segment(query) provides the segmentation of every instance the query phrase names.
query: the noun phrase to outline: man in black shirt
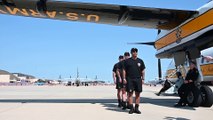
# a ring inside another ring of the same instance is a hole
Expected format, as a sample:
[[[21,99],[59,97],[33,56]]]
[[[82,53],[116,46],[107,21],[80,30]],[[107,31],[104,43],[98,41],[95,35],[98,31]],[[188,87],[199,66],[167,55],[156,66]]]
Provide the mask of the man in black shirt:
[[[117,76],[116,72],[118,68],[118,63],[116,63],[113,67],[113,71],[112,69],[113,73],[113,78],[115,85],[116,83],[117,95],[118,103],[118,107],[122,107],[122,104],[121,101],[122,103],[121,94],[122,82],[120,78],[119,80],[118,74]],[[123,60],[123,56],[119,56],[119,62]]]
[[[121,109],[125,110],[128,106],[128,101],[130,100],[127,100],[127,96],[126,93],[127,95],[126,88],[126,80],[124,83],[123,76],[123,71],[124,65],[124,61],[130,57],[130,56],[129,52],[125,52],[124,55],[124,60],[123,60],[120,62],[118,64],[117,74],[120,80],[121,78],[122,82],[122,104],[123,108]]]
[[[142,113],[139,111],[140,95],[141,91],[142,93],[142,84],[144,83],[145,73],[145,66],[143,60],[137,57],[138,50],[137,48],[133,48],[132,47],[131,52],[132,57],[124,61],[124,67],[123,72],[124,82],[127,82],[127,89],[129,102],[130,106],[129,104],[130,109],[129,114],[135,113],[140,114]],[[133,106],[133,93],[135,90],[135,109]]]
[[[185,106],[187,102],[186,99],[187,95],[190,90],[192,90],[193,86],[194,88],[195,86],[194,82],[198,79],[199,73],[197,68],[196,67],[196,62],[192,61],[190,63],[190,67],[189,71],[188,71],[185,79],[184,82],[178,90],[178,95],[179,93],[180,98],[179,102],[174,106],[177,107]]]

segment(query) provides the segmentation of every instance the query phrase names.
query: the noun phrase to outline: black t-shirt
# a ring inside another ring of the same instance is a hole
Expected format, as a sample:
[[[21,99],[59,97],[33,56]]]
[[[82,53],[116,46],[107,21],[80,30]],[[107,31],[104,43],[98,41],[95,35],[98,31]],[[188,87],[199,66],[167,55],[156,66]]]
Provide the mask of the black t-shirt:
[[[113,66],[113,70],[111,71],[115,72],[116,72],[116,71],[118,67],[118,63],[117,63]]]
[[[195,67],[194,69],[190,69],[187,73],[185,80],[192,80],[193,82],[196,81],[199,75],[199,73],[197,69]]]
[[[113,66],[113,70],[111,71],[115,72],[116,76],[116,81],[120,80],[119,79],[117,74],[116,71],[118,68],[118,63],[117,63]]]
[[[117,67],[119,70],[120,75],[123,80],[123,74],[124,62],[126,60],[124,60],[119,62]]]
[[[124,61],[126,60],[121,60],[123,61],[118,62],[118,69],[121,69],[122,70],[124,66]]]
[[[134,78],[132,79],[137,78],[141,78],[142,74],[142,72],[145,68],[145,64],[144,64],[143,60],[142,60],[139,58],[136,59],[130,58],[128,60],[127,58],[124,62],[124,66],[123,64],[124,68],[125,72],[126,70],[126,76],[129,78]]]

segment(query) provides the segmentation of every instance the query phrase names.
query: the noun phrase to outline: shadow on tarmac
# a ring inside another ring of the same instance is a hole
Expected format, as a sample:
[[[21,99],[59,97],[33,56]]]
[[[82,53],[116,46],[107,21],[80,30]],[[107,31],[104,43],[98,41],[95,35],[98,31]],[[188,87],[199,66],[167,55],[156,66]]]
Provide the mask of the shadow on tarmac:
[[[187,106],[183,107],[174,107],[175,103],[177,103],[179,100],[179,98],[175,99],[156,99],[143,97],[141,99],[141,103],[146,103],[156,105],[165,107],[169,107],[181,109],[190,110],[197,110],[195,108]]]
[[[0,103],[89,103],[93,104],[100,103],[115,103],[118,101],[115,99],[0,99]]]
[[[114,111],[119,112],[127,112],[127,110],[122,110],[122,108],[119,108],[117,104],[113,103],[101,103],[106,110]]]
[[[117,99],[0,99],[0,103],[83,103],[81,104],[86,103],[97,104],[99,103],[103,105],[106,109],[120,112],[124,110],[121,110],[121,108],[118,108],[117,105]],[[171,99],[153,98],[141,97],[141,102],[139,103],[146,104],[151,104],[164,107],[170,107],[174,108],[174,104],[180,99]],[[178,109],[195,110],[193,107],[189,107],[185,106],[187,107],[178,107]]]
[[[189,119],[179,117],[178,118],[174,117],[165,117],[164,120],[191,120]]]
[[[168,107],[180,109],[191,110],[196,110],[195,108],[187,106],[183,107],[174,107],[174,104],[180,99],[157,99],[151,98],[141,97],[141,99],[140,103],[145,104],[151,104],[164,107]],[[125,112],[125,110],[121,110],[123,109],[117,107],[117,102],[113,103],[115,104],[110,103],[112,104],[108,103],[102,103],[103,106],[104,104],[104,108],[105,106],[107,110],[110,110],[119,112],[123,111],[121,112]],[[181,120],[183,119],[179,119],[177,120]]]

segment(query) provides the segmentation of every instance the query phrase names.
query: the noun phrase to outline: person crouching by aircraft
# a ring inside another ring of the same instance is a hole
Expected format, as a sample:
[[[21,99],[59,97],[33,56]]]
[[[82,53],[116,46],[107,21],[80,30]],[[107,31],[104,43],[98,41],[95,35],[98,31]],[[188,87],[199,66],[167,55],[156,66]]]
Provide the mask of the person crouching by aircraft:
[[[124,61],[128,59],[129,59],[130,55],[130,53],[129,52],[125,52],[124,55],[124,60],[118,63],[118,66],[117,73],[120,80],[121,78],[122,82],[122,106],[123,108],[121,109],[126,110],[124,109],[129,108],[128,106],[129,104],[128,103],[129,99],[128,101],[127,99],[126,84],[127,82],[123,80],[123,74]]]
[[[122,107],[122,102],[121,104],[122,100],[121,93],[122,83],[121,85],[122,81],[120,80],[119,79],[117,73],[116,75],[116,71],[118,68],[118,63],[116,63],[113,67],[113,71],[112,69],[113,73],[113,78],[115,85],[116,83],[117,95],[118,103],[118,107]],[[119,58],[119,62],[123,60],[123,56],[120,55]]]
[[[163,88],[155,95],[160,96],[161,93],[164,92],[170,88],[172,83],[168,80],[168,76],[166,76],[166,79],[164,83]]]
[[[178,91],[179,97],[180,95],[180,99],[178,103],[173,106],[177,107],[186,106],[187,100],[186,100],[188,92],[194,88],[195,87],[195,83],[194,82],[198,79],[199,73],[197,68],[196,67],[196,62],[192,61],[190,61],[190,67],[189,71],[188,71],[185,79],[183,84],[181,86]]]
[[[174,83],[170,81],[168,76],[166,76],[166,80],[165,81],[162,89],[157,93],[155,94],[158,96],[160,96],[162,92],[164,92],[168,90],[171,86],[175,84],[175,87],[174,89],[178,89],[181,87],[179,86],[178,86],[180,84],[182,85],[183,81],[183,79],[182,75],[180,71],[177,71],[176,73],[177,79],[178,80]],[[179,82],[179,84],[177,85],[178,84],[175,83]],[[173,90],[175,91],[177,90]]]
[[[142,84],[144,83],[145,73],[145,66],[143,60],[137,57],[138,53],[138,49],[137,48],[133,48],[132,47],[131,52],[132,57],[124,61],[123,78],[124,81],[127,81],[127,90],[128,94],[129,104],[130,109],[129,114],[138,113],[136,114],[141,114],[141,112],[139,111],[140,95],[141,91],[142,93]],[[133,93],[135,90],[135,109],[133,106]]]

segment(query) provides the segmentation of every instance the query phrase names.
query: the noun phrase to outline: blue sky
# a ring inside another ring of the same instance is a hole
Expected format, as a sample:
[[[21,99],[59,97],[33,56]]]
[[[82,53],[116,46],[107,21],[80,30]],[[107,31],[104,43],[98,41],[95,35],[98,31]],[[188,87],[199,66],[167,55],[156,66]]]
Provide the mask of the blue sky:
[[[0,15],[1,26],[0,31],[1,35],[0,40],[1,44],[0,45],[0,69],[6,70],[10,72],[19,72],[33,75],[39,78],[44,78],[57,79],[60,75],[64,78],[68,78],[69,76],[76,77],[76,70],[79,69],[80,77],[88,76],[89,78],[93,78],[97,75],[99,79],[107,81],[112,81],[112,67],[117,61],[118,56],[126,51],[128,51],[133,47],[137,47],[139,50],[139,57],[144,60],[146,67],[146,80],[154,79],[157,75],[157,60],[155,57],[156,50],[152,47],[133,45],[127,45],[128,42],[154,41],[156,37],[157,31],[153,29],[148,29],[129,27],[98,24],[77,22],[71,22],[54,20],[40,19],[21,17],[4,15]],[[208,0],[64,0],[67,1],[75,1],[86,2],[129,5],[150,7],[177,9],[194,10],[205,4]],[[166,60],[162,60],[162,65],[163,71],[165,71],[170,61],[165,59]]]

